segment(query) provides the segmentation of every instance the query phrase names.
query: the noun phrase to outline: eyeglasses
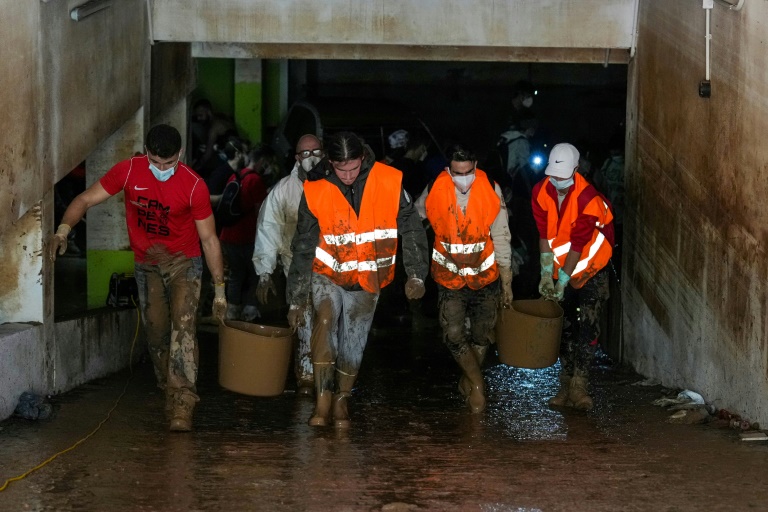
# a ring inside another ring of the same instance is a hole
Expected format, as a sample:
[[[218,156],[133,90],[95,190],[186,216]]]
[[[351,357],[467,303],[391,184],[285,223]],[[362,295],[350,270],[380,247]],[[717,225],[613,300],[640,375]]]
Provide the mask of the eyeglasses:
[[[313,150],[305,150],[297,152],[296,151],[296,155],[300,156],[302,158],[307,158],[311,156],[320,157],[324,156],[324,153],[322,149],[315,149]]]

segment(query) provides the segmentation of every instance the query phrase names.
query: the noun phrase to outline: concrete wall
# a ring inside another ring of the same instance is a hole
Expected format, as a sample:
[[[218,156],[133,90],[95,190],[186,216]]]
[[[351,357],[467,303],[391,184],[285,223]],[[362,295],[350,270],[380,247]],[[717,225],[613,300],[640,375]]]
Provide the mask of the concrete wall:
[[[135,311],[96,313],[83,319],[53,324],[53,267],[43,255],[43,243],[53,231],[52,188],[57,181],[90,155],[138,112],[143,112],[142,128],[146,126],[152,114],[185,123],[186,107],[176,107],[194,86],[194,72],[187,44],[159,45],[151,53],[146,20],[146,1],[128,0],[112,2],[111,7],[78,22],[70,20],[69,10],[84,2],[79,0],[4,2],[0,24],[0,46],[5,49],[0,60],[0,109],[5,113],[0,123],[0,274],[7,277],[0,288],[0,420],[12,413],[19,395],[27,389],[40,393],[58,393],[126,366],[127,352],[135,327],[131,319]],[[151,57],[156,56],[156,83],[150,85]],[[151,102],[156,112],[150,113],[150,86],[153,91]],[[43,322],[40,326],[22,322]]]
[[[86,382],[109,374],[125,368],[129,363],[129,358],[136,331],[138,317],[136,309],[113,310],[101,309],[93,314],[55,324],[56,345],[54,357],[55,377],[48,393],[58,393],[66,391]],[[134,349],[134,361],[145,349],[143,331],[139,328]]]
[[[35,204],[52,185],[84,159],[96,145],[115,130],[142,105],[144,52],[147,45],[144,2],[140,0],[125,0],[78,23],[70,19],[68,10],[79,2],[3,2],[3,15],[0,19],[0,45],[14,50],[5,52],[0,62],[0,89],[7,92],[0,99],[0,109],[6,114],[1,122],[2,146],[0,153],[0,210],[3,219],[16,220]]]
[[[0,109],[4,114],[0,120],[0,217],[0,233],[7,221],[16,220],[42,196],[40,183],[44,181],[40,176],[42,165],[38,142],[37,119],[40,103],[37,85],[38,39],[40,2],[7,2],[2,2],[2,15],[0,19],[0,39],[3,48],[13,48],[13,51],[3,51],[3,57],[0,61],[0,90],[5,91],[0,97]],[[26,192],[24,183],[31,181],[33,191]]]
[[[312,0],[229,0],[225,2],[212,2],[208,0],[153,0],[153,35],[157,40],[232,43],[255,43],[306,44],[319,48],[324,45],[370,45],[504,47],[629,48],[632,40],[635,0],[545,0],[533,2],[529,0],[375,0],[352,2],[345,0],[330,0],[319,2]]]
[[[0,324],[0,408],[0,421],[12,414],[22,392],[29,391],[44,395],[64,392],[93,379],[104,376],[127,367],[136,325],[136,310],[102,310],[89,316],[57,323],[54,330],[56,343],[47,349],[41,341],[44,326],[14,323]],[[141,331],[134,350],[134,359],[146,349]],[[52,364],[45,364],[50,360]]]
[[[44,310],[42,276],[42,251],[41,222],[42,207],[39,203],[32,208],[22,218],[8,224],[4,232],[0,233],[0,275],[4,276],[0,280],[0,323],[11,322],[44,322]]]
[[[626,357],[642,373],[659,379],[666,385],[695,389],[718,406],[734,410],[764,424],[768,422],[768,259],[765,254],[768,241],[768,179],[768,145],[764,144],[768,126],[768,1],[749,1],[742,12],[732,12],[716,2],[712,17],[711,99],[698,97],[698,84],[705,74],[705,14],[700,0],[678,0],[674,2],[641,1],[637,55],[630,68],[627,204],[625,232],[624,290]]]

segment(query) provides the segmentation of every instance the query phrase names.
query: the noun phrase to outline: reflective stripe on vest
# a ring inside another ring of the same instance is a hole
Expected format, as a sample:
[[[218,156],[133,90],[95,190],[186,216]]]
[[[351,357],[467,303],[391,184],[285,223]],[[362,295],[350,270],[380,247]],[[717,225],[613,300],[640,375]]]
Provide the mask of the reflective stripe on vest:
[[[446,251],[451,254],[470,254],[479,253],[483,251],[485,247],[485,242],[480,242],[472,244],[450,244],[443,242],[441,242]]]
[[[338,261],[331,255],[321,248],[317,246],[315,256],[321,261],[335,272],[349,272],[357,270],[360,271],[375,271],[379,269],[391,266],[395,264],[395,256],[379,258],[375,261],[349,261],[342,263]]]
[[[580,258],[572,273],[570,283],[576,288],[581,288],[593,275],[607,264],[612,254],[612,248],[605,236],[600,230],[614,219],[608,205],[599,194],[592,198],[584,208],[584,212],[578,212],[578,204],[579,196],[591,185],[577,172],[574,176],[574,184],[564,209],[561,213],[557,203],[546,190],[550,183],[545,182],[540,188],[536,201],[547,213],[547,242],[553,253],[555,266],[555,277],[565,263],[565,259],[571,250],[570,231],[581,214],[591,215],[598,218],[591,240],[584,246]],[[558,218],[562,212],[563,218]]]
[[[428,218],[436,234],[432,254],[431,275],[438,284],[447,288],[456,290],[467,286],[475,291],[495,281],[498,277],[493,241],[490,236],[490,228],[501,208],[501,201],[484,172],[476,168],[476,177],[469,193],[469,199],[464,213],[458,206],[455,187],[449,173],[445,170],[437,177],[430,190],[425,203]]]
[[[462,276],[472,276],[477,275],[491,267],[495,261],[495,253],[491,253],[481,264],[480,266],[472,268],[466,267],[460,269],[456,264],[448,260],[440,253],[437,250],[433,249],[432,257],[435,262],[450,270],[450,271]]]
[[[394,279],[397,244],[397,217],[399,209],[402,173],[395,169],[376,162],[368,175],[362,194],[359,216],[354,210],[337,186],[325,179],[305,183],[304,190],[308,208],[317,219],[320,230],[312,271],[326,276],[339,286],[350,287],[357,285],[368,292],[377,293]]]

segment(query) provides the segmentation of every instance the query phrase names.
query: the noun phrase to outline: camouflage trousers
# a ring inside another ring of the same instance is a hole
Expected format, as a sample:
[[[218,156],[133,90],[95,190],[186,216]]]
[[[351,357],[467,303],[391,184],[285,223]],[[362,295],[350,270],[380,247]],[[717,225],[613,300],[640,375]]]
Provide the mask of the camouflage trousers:
[[[323,275],[315,273],[312,276],[312,299],[314,307],[314,315],[312,324],[311,347],[312,363],[317,364],[335,364],[336,370],[347,375],[357,375],[363,356],[379,295],[365,291],[349,291],[339,286]]]
[[[311,354],[311,345],[312,323],[314,314],[311,308],[306,310],[304,318],[304,325],[297,329],[297,337],[295,351],[294,372],[298,382],[313,382],[313,368]]]
[[[438,285],[438,299],[439,319],[443,334],[443,341],[454,358],[458,358],[469,350],[474,345],[486,347],[495,342],[495,327],[500,297],[499,279],[478,290],[473,290],[466,286],[458,290],[454,290]],[[466,326],[467,318],[469,322],[469,329],[468,333]]]
[[[606,267],[596,274],[579,289],[574,288],[569,286],[566,290],[563,302],[564,318],[560,356],[561,366],[561,372],[565,375],[573,375],[575,369],[587,375],[598,345],[598,338],[600,334],[600,318],[601,312],[609,296],[609,271]]]
[[[199,355],[196,333],[196,315],[200,295],[202,266],[202,257],[193,258],[181,257],[159,264],[135,263],[135,276],[138,287],[140,306],[149,349],[159,387],[170,393],[178,392],[195,394]]]

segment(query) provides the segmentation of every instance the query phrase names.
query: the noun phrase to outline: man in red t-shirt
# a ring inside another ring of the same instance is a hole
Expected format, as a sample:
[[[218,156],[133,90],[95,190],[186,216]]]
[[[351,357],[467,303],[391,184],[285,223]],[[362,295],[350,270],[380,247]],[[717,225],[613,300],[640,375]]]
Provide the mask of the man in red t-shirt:
[[[200,292],[202,266],[201,243],[206,262],[215,282],[214,316],[222,319],[226,310],[222,256],[207,188],[201,177],[180,161],[182,155],[181,136],[175,128],[161,124],[149,129],[145,144],[146,155],[137,156],[118,163],[98,181],[74,199],[65,212],[56,233],[50,240],[49,255],[52,260],[66,251],[67,235],[73,226],[82,219],[88,209],[123,190],[129,239],[135,258],[135,272],[143,321],[159,387],[166,391],[166,414],[172,431],[191,431],[193,408],[199,399],[196,393],[198,354],[195,322]]]

